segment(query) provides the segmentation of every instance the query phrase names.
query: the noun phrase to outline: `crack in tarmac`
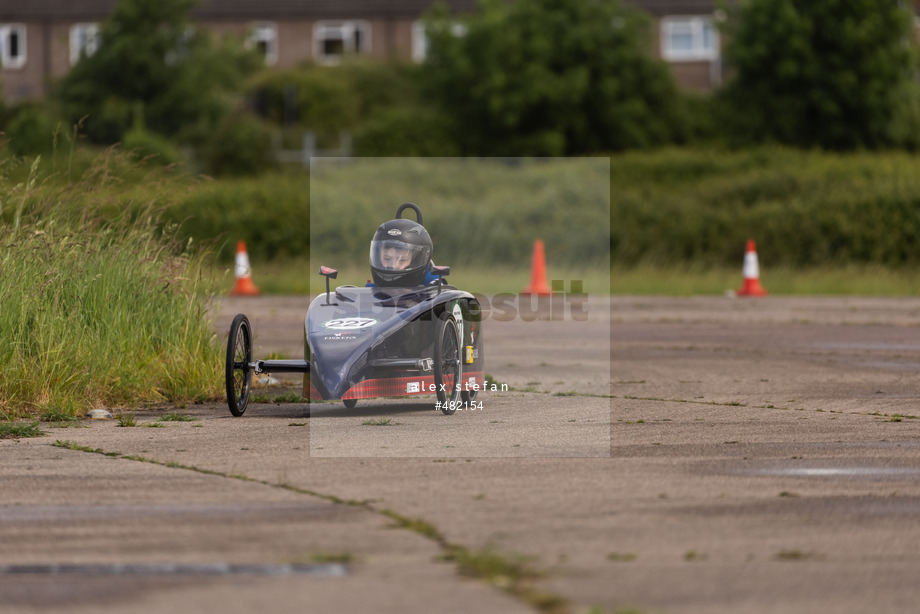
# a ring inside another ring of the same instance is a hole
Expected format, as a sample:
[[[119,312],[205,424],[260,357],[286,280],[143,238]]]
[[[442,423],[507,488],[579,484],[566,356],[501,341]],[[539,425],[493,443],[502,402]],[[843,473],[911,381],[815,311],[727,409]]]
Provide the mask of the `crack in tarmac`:
[[[44,564],[0,565],[0,574],[12,575],[23,574],[58,575],[210,575],[306,575],[328,577],[341,577],[348,574],[348,567],[342,563],[312,564],[233,564],[223,563],[177,564],[170,563],[154,564],[94,564]]]
[[[336,504],[356,507],[393,520],[398,528],[411,531],[436,543],[443,550],[442,560],[453,563],[459,574],[476,578],[511,595],[523,603],[545,614],[567,614],[571,609],[565,597],[534,587],[533,581],[545,574],[532,568],[519,556],[513,560],[491,550],[476,552],[464,546],[450,542],[437,527],[421,519],[409,517],[389,509],[375,507],[367,500],[348,500],[335,496],[288,484],[254,478],[241,474],[233,474],[170,461],[163,461],[136,455],[128,455],[80,445],[70,441],[57,440],[52,446],[77,451],[194,472],[202,474],[253,483],[314,497]],[[131,566],[97,566],[88,568],[111,568]],[[57,565],[43,567],[56,568],[69,567]],[[4,568],[0,566],[0,573],[4,573]],[[44,573],[63,573],[47,571]],[[165,573],[154,571],[149,573]]]

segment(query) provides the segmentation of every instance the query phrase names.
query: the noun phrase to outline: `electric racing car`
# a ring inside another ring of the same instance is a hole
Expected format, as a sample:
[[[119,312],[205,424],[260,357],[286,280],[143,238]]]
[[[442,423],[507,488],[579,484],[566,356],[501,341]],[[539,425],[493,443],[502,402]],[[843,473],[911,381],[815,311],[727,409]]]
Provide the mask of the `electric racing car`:
[[[341,399],[346,408],[354,408],[360,398],[435,396],[442,413],[451,415],[460,407],[470,407],[485,384],[482,320],[479,301],[471,294],[447,284],[444,278],[450,274],[450,267],[433,265],[431,239],[422,224],[422,213],[414,203],[404,203],[396,210],[396,218],[379,226],[371,243],[370,258],[373,282],[365,288],[347,285],[330,290],[330,280],[337,278],[337,270],[322,265],[318,273],[325,278],[326,291],[311,302],[304,319],[304,360],[252,359],[252,328],[246,314],[237,314],[231,324],[227,345],[225,378],[228,406],[234,417],[243,415],[249,402],[254,373],[303,373],[303,394],[309,401]],[[406,208],[414,211],[417,222],[401,217]]]

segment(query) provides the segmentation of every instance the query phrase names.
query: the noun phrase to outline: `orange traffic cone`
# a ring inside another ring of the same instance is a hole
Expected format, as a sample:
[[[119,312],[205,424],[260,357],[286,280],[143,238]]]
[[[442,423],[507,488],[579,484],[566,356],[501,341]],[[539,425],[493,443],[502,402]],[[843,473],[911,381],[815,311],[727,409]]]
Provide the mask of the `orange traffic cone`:
[[[253,283],[251,277],[251,269],[249,260],[244,241],[240,240],[237,245],[237,249],[235,259],[235,271],[236,281],[234,286],[230,292],[230,296],[250,296],[259,295],[260,291]]]
[[[534,243],[534,248],[532,260],[532,271],[530,284],[522,292],[522,294],[550,295],[553,293],[551,288],[547,281],[545,257],[544,252],[544,245],[542,240],[538,239]]]
[[[737,296],[766,296],[767,292],[762,287],[759,280],[759,264],[754,240],[749,239],[747,243],[743,266],[743,287],[737,291]]]

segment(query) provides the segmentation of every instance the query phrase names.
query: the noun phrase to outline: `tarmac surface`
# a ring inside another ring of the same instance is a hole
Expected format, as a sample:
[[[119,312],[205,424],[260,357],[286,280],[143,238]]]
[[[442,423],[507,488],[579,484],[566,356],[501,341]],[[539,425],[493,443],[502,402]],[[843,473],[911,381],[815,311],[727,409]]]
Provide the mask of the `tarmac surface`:
[[[920,298],[769,297],[759,299],[630,297],[591,300],[587,319],[486,321],[486,371],[510,390],[482,394],[483,409],[443,416],[428,399],[363,401],[351,411],[337,403],[303,404],[253,403],[242,418],[232,418],[224,405],[198,405],[182,409],[194,422],[159,422],[170,409],[139,411],[137,428],[118,428],[115,421],[86,420],[77,427],[48,429],[45,437],[0,442],[0,612],[250,612],[257,609],[274,612],[525,612],[539,609],[578,612],[716,613],[819,612],[915,612],[920,595]],[[257,354],[301,358],[305,297],[225,299],[216,306],[216,325],[222,336],[237,311],[251,316]],[[492,554],[506,565],[484,579],[471,577],[458,561],[458,550],[487,561]],[[280,377],[282,385],[257,391],[268,396],[298,384]]]

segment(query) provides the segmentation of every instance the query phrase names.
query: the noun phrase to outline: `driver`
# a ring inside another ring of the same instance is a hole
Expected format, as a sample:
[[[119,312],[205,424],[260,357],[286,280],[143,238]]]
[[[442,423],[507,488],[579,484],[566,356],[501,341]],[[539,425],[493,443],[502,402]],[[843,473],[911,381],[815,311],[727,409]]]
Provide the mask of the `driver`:
[[[377,230],[370,244],[370,263],[373,279],[373,285],[383,287],[412,287],[429,284],[439,278],[430,271],[433,246],[427,230],[419,223],[406,219],[396,219],[382,224]]]
[[[384,269],[396,271],[403,270],[409,266],[411,262],[411,250],[401,245],[391,244],[383,244],[381,256],[381,263]]]

